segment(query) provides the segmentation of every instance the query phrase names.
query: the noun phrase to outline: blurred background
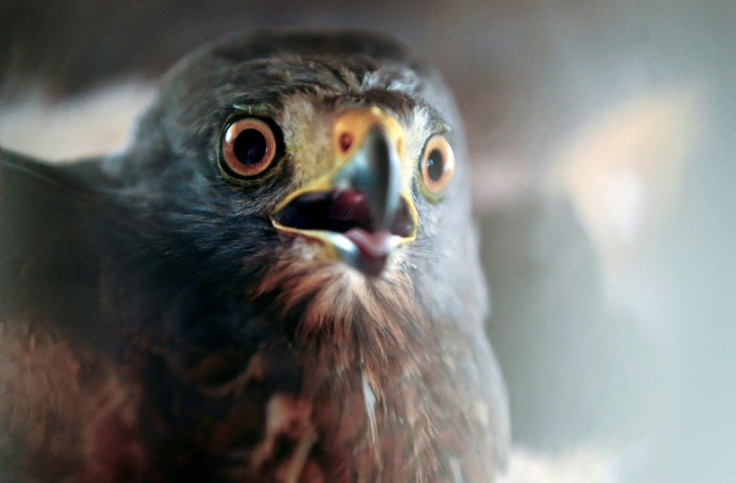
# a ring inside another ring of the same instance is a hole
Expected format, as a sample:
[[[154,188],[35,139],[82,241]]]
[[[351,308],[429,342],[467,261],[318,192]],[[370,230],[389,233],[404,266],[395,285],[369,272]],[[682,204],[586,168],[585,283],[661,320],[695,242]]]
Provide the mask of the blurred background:
[[[493,313],[487,328],[509,386],[515,446],[508,476],[509,482],[734,482],[736,457],[736,189],[736,1],[555,0],[424,2],[322,0],[310,2],[81,1],[48,0],[44,2],[0,0],[0,145],[55,160],[108,152],[124,143],[127,129],[149,100],[158,76],[181,56],[206,41],[243,27],[368,27],[399,36],[439,67],[455,92],[467,125],[483,262],[492,291]]]

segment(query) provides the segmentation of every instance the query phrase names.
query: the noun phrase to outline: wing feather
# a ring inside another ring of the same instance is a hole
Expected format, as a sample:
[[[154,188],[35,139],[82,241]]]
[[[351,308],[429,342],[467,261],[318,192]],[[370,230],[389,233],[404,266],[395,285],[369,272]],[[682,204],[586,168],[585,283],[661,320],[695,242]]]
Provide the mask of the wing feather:
[[[100,325],[99,282],[101,268],[106,259],[123,256],[136,243],[134,230],[125,224],[132,220],[129,211],[111,195],[115,180],[104,177],[96,167],[100,163],[90,162],[77,165],[55,166],[0,149],[0,320],[29,319],[45,322],[79,337],[92,337],[94,342],[103,343],[106,331]]]

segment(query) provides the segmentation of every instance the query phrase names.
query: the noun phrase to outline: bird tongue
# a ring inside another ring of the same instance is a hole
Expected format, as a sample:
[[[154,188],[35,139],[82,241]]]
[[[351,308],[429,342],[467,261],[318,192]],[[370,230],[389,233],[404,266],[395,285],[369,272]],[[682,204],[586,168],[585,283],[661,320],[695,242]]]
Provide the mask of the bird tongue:
[[[390,244],[391,233],[385,230],[371,233],[361,228],[355,228],[351,229],[344,233],[344,236],[351,240],[358,250],[367,272],[374,275],[378,275],[383,270],[391,250],[391,242]]]
[[[384,268],[391,250],[391,234],[388,230],[377,227],[370,213],[370,209],[365,193],[354,190],[337,191],[333,196],[333,202],[330,212],[330,216],[336,219],[357,221],[363,226],[356,226],[345,231],[343,235],[351,241],[357,249],[364,269],[369,274],[377,276]]]

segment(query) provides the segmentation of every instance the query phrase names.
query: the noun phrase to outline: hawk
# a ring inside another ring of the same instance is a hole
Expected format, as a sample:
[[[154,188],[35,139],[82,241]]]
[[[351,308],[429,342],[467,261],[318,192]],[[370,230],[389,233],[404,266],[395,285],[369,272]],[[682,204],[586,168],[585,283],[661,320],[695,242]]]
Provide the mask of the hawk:
[[[505,459],[509,435],[506,394],[500,372],[482,328],[488,304],[472,219],[462,126],[454,102],[438,74],[396,41],[363,31],[239,33],[195,51],[172,69],[123,150],[102,157],[54,165],[3,150],[0,159],[0,470],[6,480],[79,481],[491,481]]]

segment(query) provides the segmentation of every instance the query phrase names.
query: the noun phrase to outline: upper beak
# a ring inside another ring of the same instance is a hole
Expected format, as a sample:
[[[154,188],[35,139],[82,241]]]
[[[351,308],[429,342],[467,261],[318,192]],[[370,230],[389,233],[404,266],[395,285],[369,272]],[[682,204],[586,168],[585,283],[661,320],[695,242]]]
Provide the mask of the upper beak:
[[[271,218],[273,224],[280,232],[307,237],[320,241],[328,248],[328,254],[369,276],[377,276],[381,274],[396,247],[413,239],[416,232],[416,210],[403,180],[398,151],[403,142],[403,131],[396,120],[374,108],[348,111],[336,124],[336,134],[341,140],[351,140],[348,145],[338,146],[338,157],[344,153],[345,161],[339,162],[332,173],[289,195],[278,205]]]
[[[333,180],[333,187],[340,190],[354,190],[364,194],[371,214],[375,217],[374,221],[379,229],[389,229],[398,205],[401,193],[401,171],[396,152],[393,148],[383,128],[379,126],[372,126],[365,137],[360,147],[348,162],[337,174]]]

